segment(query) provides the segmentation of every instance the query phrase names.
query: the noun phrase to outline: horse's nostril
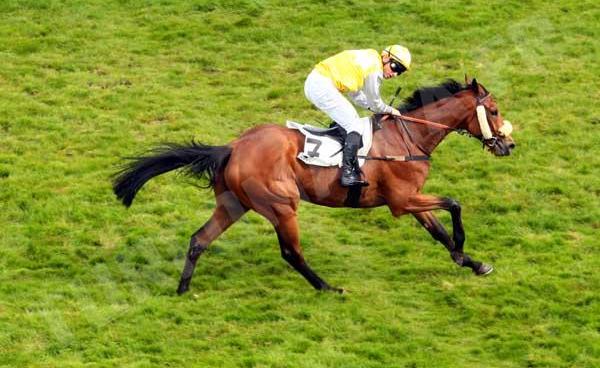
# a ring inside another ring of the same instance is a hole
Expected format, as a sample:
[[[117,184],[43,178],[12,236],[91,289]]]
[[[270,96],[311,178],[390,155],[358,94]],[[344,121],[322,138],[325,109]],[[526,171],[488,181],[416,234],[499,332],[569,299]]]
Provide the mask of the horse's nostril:
[[[512,150],[513,149],[517,146],[516,145],[515,143],[510,143],[508,146],[508,148]]]

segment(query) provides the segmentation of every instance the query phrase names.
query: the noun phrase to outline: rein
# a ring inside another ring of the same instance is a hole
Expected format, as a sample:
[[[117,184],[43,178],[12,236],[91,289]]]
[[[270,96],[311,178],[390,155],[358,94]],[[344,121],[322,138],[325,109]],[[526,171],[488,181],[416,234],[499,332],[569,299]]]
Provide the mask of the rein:
[[[425,155],[412,155],[408,145],[403,135],[401,137],[409,152],[409,155],[391,156],[393,155],[379,156],[378,157],[372,156],[357,156],[360,158],[367,160],[394,161],[406,162],[411,161],[429,161],[431,153],[426,150],[414,140],[405,123],[407,121],[424,125],[431,126],[431,127],[457,133],[478,139],[479,140],[486,144],[486,140],[480,139],[464,129],[460,129],[452,128],[442,124],[427,120],[402,115],[397,117],[392,116],[393,123],[394,122],[400,121],[401,125],[409,138]],[[483,107],[482,102],[490,95],[488,94],[482,98],[478,98],[478,102],[477,107]]]
[[[465,130],[461,129],[452,128],[442,124],[433,122],[428,120],[420,119],[408,116],[402,115],[397,118],[401,121],[405,120],[420,124],[427,125],[437,128],[445,130],[457,132],[461,134],[465,134],[469,136],[477,138]],[[485,121],[481,116],[481,112],[486,112],[483,102],[491,96],[488,92],[485,96],[481,97],[477,97],[477,101],[476,110],[477,111],[481,129],[486,132],[483,137],[487,139],[488,131],[491,138],[492,133],[489,128],[489,124],[486,117]],[[485,123],[485,127],[482,126],[484,122]]]
[[[413,139],[412,135],[406,125],[406,121],[429,126],[435,128],[457,133],[463,135],[477,139],[482,142],[484,147],[492,147],[496,144],[497,137],[493,135],[487,117],[487,110],[483,104],[486,99],[490,97],[490,93],[486,93],[483,97],[477,97],[476,112],[482,134],[481,137],[475,136],[465,129],[452,128],[442,124],[427,120],[403,115],[397,117],[392,115],[393,122],[399,121],[410,141],[420,149],[426,155],[412,155],[403,134],[401,137],[410,155],[396,156],[384,156],[380,157],[362,156],[357,157],[367,160],[396,161],[404,162],[411,161],[426,161],[430,159],[431,153],[426,150],[418,143]],[[512,130],[512,126],[509,122],[505,120],[506,130],[508,131],[503,135],[509,135]],[[382,120],[388,118],[384,117]]]
[[[461,129],[457,129],[446,126],[445,125],[426,120],[403,115],[398,117],[401,121],[404,120],[410,121],[416,123],[427,125],[441,129],[452,131],[458,131]]]
[[[395,123],[398,119],[406,134],[409,138],[425,155],[414,155],[410,152],[410,148],[403,135],[401,137],[410,155],[397,155],[375,156],[357,156],[360,158],[367,160],[392,161],[402,162],[417,161],[426,161],[430,160],[430,153],[415,141],[405,123],[407,121],[431,126],[435,128],[458,132],[461,134],[471,134],[461,129],[451,128],[445,125],[422,119],[420,119],[402,115],[398,117],[393,116],[392,118]]]
[[[404,123],[404,120],[430,126],[436,128],[459,133],[459,134],[478,139],[485,145],[493,145],[496,139],[492,134],[489,123],[487,119],[487,111],[483,104],[483,102],[491,96],[487,92],[485,96],[477,97],[476,111],[481,131],[482,131],[482,137],[478,137],[463,129],[452,128],[442,124],[426,120],[403,115],[399,116],[398,118],[409,135],[410,138],[410,133],[408,132]],[[420,146],[419,148],[424,152],[425,152]],[[412,138],[411,139],[416,144]]]

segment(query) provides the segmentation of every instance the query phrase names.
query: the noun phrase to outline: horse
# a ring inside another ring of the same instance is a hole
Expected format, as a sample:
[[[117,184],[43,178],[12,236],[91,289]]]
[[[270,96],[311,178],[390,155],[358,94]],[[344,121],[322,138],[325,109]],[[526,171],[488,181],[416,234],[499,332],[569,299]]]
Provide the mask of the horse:
[[[479,139],[488,150],[496,156],[508,156],[515,147],[509,122],[504,120],[492,95],[474,78],[469,83],[465,76],[465,85],[450,79],[440,85],[418,89],[399,107],[402,117],[378,116],[380,129],[373,133],[371,157],[361,168],[370,185],[366,187],[343,187],[339,184],[341,172],[337,167],[318,167],[307,165],[296,158],[304,145],[304,137],[299,131],[273,124],[259,125],[248,130],[232,142],[222,146],[210,146],[192,140],[189,144],[168,143],[157,147],[140,156],[130,157],[113,176],[113,189],[116,196],[126,207],[131,206],[133,199],[146,182],[156,176],[179,168],[190,175],[208,180],[208,185],[214,192],[216,203],[214,211],[208,221],[191,236],[177,291],[180,295],[188,290],[198,259],[214,240],[251,209],[264,217],[274,226],[282,257],[316,289],[343,292],[341,288],[333,287],[316,274],[305,260],[301,247],[297,213],[300,200],[330,207],[352,207],[369,208],[387,205],[395,218],[410,213],[438,241],[444,245],[457,265],[470,268],[475,275],[486,275],[493,271],[493,267],[473,259],[464,252],[465,235],[459,202],[452,198],[430,195],[421,193],[430,169],[429,161],[409,158],[421,156],[429,157],[438,144],[451,132],[458,131]],[[439,209],[450,211],[452,222],[452,237],[432,212]]]

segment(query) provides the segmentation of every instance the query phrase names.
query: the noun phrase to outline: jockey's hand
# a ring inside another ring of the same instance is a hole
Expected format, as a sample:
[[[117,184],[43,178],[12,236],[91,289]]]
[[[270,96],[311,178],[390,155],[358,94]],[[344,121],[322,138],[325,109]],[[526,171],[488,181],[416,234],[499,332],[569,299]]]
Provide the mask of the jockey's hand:
[[[401,116],[403,115],[399,112],[400,111],[394,108],[392,108],[392,113],[391,111],[390,115],[395,116]]]

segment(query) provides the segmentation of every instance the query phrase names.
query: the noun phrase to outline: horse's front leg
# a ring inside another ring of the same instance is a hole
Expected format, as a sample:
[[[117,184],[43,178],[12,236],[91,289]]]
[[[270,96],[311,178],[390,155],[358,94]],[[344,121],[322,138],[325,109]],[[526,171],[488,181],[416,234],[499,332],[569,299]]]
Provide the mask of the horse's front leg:
[[[465,240],[465,234],[462,222],[461,208],[458,202],[453,199],[419,194],[409,198],[408,202],[405,207],[405,211],[412,213],[423,226],[429,231],[433,238],[441,242],[448,250],[454,262],[461,266],[471,268],[476,275],[485,275],[493,272],[493,267],[474,260],[463,252],[463,247]],[[444,227],[440,222],[429,210],[442,209],[449,211],[452,217],[453,229],[453,235],[451,240]]]

